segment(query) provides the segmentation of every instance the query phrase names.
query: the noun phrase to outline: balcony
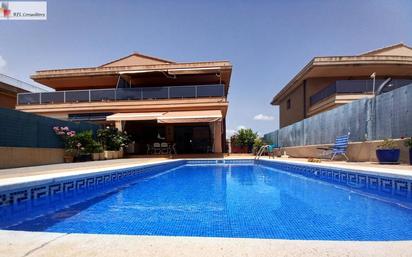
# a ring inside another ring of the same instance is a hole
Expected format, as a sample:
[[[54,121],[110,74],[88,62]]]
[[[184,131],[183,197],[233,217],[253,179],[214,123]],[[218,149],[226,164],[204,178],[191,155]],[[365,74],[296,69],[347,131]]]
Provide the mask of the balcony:
[[[61,91],[38,93],[21,93],[17,95],[17,105],[44,104],[77,103],[92,102],[123,101],[134,100],[132,101],[147,100],[170,99],[205,98],[210,97],[225,97],[225,88],[223,84],[217,84],[213,85],[178,86],[168,87],[146,87],[101,89],[81,90]]]
[[[335,94],[364,94],[369,93],[370,95],[373,91],[373,83],[371,79],[367,80],[339,80],[320,91],[310,97],[310,106],[312,106]],[[393,79],[391,82],[392,86],[385,88],[384,93],[395,89],[412,83],[412,80],[402,79]],[[375,90],[377,90],[379,86],[384,80],[382,79],[376,79],[376,86]]]

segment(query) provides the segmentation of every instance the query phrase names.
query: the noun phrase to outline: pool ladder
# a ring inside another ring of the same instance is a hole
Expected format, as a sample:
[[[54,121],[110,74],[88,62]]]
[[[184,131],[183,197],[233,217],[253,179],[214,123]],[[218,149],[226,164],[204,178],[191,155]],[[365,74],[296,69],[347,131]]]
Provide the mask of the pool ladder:
[[[258,151],[255,157],[256,160],[260,158],[265,151],[266,149],[266,152],[269,147],[269,145],[265,145],[261,147]]]

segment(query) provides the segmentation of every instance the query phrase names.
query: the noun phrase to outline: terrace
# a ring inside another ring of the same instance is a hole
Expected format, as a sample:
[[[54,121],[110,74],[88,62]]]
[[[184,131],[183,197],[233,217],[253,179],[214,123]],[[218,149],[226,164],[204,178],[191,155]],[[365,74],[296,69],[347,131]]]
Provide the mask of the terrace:
[[[212,97],[225,97],[225,88],[223,84],[214,84],[212,85],[175,86],[155,87],[143,87],[121,88],[100,89],[78,90],[73,90],[37,93],[20,93],[17,97],[17,105],[44,104],[54,104],[75,103],[94,102],[131,101],[148,100],[171,99],[209,98]]]

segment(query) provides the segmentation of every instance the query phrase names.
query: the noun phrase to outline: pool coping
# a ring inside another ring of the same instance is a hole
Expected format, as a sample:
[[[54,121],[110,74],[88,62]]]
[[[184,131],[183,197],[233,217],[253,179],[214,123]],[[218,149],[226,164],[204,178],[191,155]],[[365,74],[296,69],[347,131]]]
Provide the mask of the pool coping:
[[[181,159],[162,160],[148,163],[130,164],[122,164],[114,166],[95,168],[88,167],[81,171],[77,170],[70,170],[66,172],[34,175],[0,179],[0,192],[14,190],[23,187],[33,187],[33,186],[56,182],[64,180],[82,178],[86,176],[104,174],[112,171],[124,169],[151,167],[164,164],[169,164],[182,161],[196,161],[213,163],[213,161],[226,163],[224,161],[244,163],[257,160],[253,158],[212,158],[208,159],[200,158],[185,158]],[[318,168],[338,169],[343,171],[387,177],[394,178],[404,179],[412,181],[412,168],[410,174],[407,173],[408,171],[384,168],[368,167],[349,167],[345,164],[325,163],[315,163],[299,161],[287,158],[277,158],[275,159],[261,158],[260,161],[264,161],[283,164],[288,164]]]
[[[122,235],[62,233],[13,231],[0,230],[0,255],[9,257],[20,256],[46,256],[50,257],[55,256],[61,257],[72,256],[80,257],[99,256],[136,256],[147,257],[202,256],[257,256],[262,257],[266,256],[321,257],[339,257],[343,256],[352,257],[360,257],[371,256],[375,257],[412,256],[412,241],[336,241],[302,240],[262,239],[234,238],[198,237],[145,236]]]

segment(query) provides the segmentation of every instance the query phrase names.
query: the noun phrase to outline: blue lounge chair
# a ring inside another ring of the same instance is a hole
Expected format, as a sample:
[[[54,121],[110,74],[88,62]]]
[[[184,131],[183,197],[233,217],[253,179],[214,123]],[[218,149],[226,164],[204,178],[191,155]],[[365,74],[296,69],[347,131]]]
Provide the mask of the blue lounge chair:
[[[349,160],[349,159],[346,154],[347,149],[349,142],[349,141],[350,131],[347,135],[343,135],[339,136],[336,137],[334,146],[327,148],[317,148],[323,150],[324,150],[322,156],[330,155],[332,156],[331,159],[332,160],[338,155],[342,155],[347,159],[345,160]]]

